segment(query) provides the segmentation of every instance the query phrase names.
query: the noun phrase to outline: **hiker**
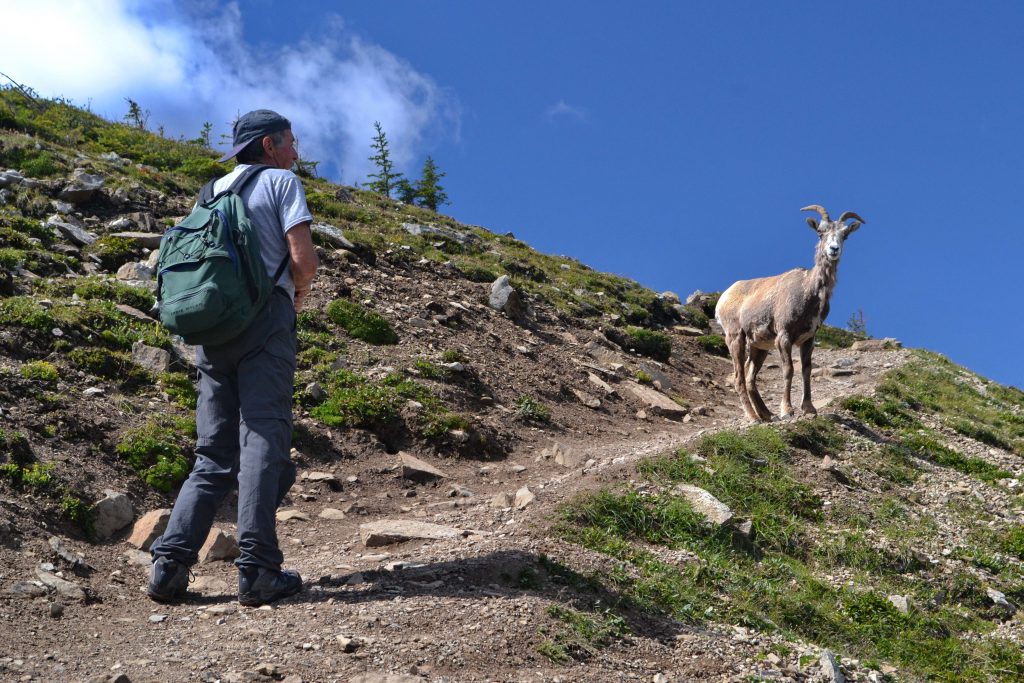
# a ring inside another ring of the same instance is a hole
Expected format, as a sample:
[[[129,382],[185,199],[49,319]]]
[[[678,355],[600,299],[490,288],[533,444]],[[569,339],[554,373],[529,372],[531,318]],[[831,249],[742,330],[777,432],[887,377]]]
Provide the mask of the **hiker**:
[[[178,494],[166,531],[152,545],[153,564],[147,594],[161,603],[185,596],[190,566],[198,562],[198,553],[211,528],[216,508],[237,477],[238,489],[237,531],[240,555],[235,562],[239,569],[239,602],[244,605],[260,605],[299,593],[303,580],[296,571],[282,570],[283,557],[276,534],[276,510],[295,480],[295,467],[290,458],[292,419],[291,407],[296,359],[296,316],[309,292],[318,264],[311,237],[311,216],[300,179],[290,170],[298,157],[290,122],[271,110],[256,110],[243,115],[234,125],[233,148],[218,161],[223,162],[237,156],[238,166],[214,184],[213,193],[224,192],[250,164],[268,165],[239,191],[257,235],[269,278],[280,272],[269,301],[243,331],[225,344],[196,347],[196,362],[199,372],[199,395],[196,416],[197,441],[195,466]]]

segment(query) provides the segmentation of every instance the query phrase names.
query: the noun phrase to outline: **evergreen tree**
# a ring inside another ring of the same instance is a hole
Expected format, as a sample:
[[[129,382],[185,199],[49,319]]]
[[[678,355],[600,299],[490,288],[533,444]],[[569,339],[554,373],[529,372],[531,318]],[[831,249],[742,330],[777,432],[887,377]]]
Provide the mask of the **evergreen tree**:
[[[409,204],[415,204],[418,196],[416,188],[407,179],[403,178],[396,183],[396,190],[398,195],[398,199],[403,202]]]
[[[423,167],[422,176],[415,184],[415,192],[421,206],[436,212],[440,205],[449,204],[448,197],[443,188],[439,183],[440,179],[444,177],[446,173],[439,171],[432,157],[428,156]]]
[[[381,194],[390,197],[392,189],[398,189],[402,180],[402,173],[393,172],[393,163],[390,158],[387,138],[380,123],[375,121],[374,125],[376,132],[371,147],[377,153],[369,158],[377,167],[380,172],[368,175],[375,180],[364,185],[370,190]]]
[[[129,108],[128,112],[123,119],[130,125],[141,130],[145,130],[147,125],[150,114],[150,110],[143,110],[139,104],[130,98],[124,98],[128,104]]]

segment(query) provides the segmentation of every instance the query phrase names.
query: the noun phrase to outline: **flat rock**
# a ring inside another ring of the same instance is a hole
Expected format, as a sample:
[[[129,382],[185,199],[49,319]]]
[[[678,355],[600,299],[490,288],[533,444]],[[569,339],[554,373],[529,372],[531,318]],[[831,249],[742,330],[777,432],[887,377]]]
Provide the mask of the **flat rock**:
[[[575,388],[571,388],[572,392],[580,402],[580,403],[589,408],[594,409],[598,409],[602,406],[600,399],[584,391]]]
[[[240,549],[234,536],[219,529],[212,529],[199,552],[199,559],[201,563],[205,563],[217,561],[232,561],[240,555]]]
[[[614,388],[592,372],[588,372],[588,381],[603,392],[605,396],[612,396],[617,394],[617,392]]]
[[[318,514],[318,518],[330,520],[338,520],[345,519],[346,515],[343,511],[333,508],[325,508]]]
[[[576,450],[568,448],[555,441],[552,445],[542,450],[541,456],[547,459],[552,459],[555,463],[568,468],[572,468],[578,466],[583,460],[583,456]]]
[[[534,493],[530,491],[528,487],[524,486],[516,492],[513,503],[516,508],[521,510],[532,504],[535,501],[536,497]]]
[[[151,323],[157,322],[156,319],[137,309],[126,304],[116,304],[115,307],[120,311],[131,317],[144,322]]]
[[[439,478],[447,478],[447,474],[422,460],[405,452],[400,452],[399,456],[403,477],[408,479],[421,481]]]
[[[310,472],[304,472],[301,479],[310,483],[319,483],[326,484],[333,489],[341,489],[341,483],[335,474],[328,472],[312,471]]]
[[[491,499],[489,503],[491,507],[503,509],[513,507],[514,497],[511,493],[502,492],[497,494]]]
[[[276,520],[281,521],[297,520],[304,521],[309,521],[309,516],[305,513],[299,510],[293,509],[288,509],[284,510],[281,510],[276,513]]]
[[[44,586],[32,581],[20,581],[14,583],[7,589],[7,593],[16,597],[20,597],[28,599],[32,599],[46,595],[48,591]]]
[[[704,334],[704,331],[698,328],[693,327],[689,326],[678,325],[674,327],[674,330],[685,336],[700,336]]]
[[[132,358],[134,362],[153,375],[158,375],[167,372],[170,367],[172,358],[170,353],[163,349],[146,345],[141,341],[136,341],[132,347]]]
[[[208,595],[214,595],[227,594],[237,592],[237,587],[232,587],[223,579],[211,576],[198,576],[190,586],[192,590]]]
[[[135,524],[131,535],[128,539],[128,543],[141,550],[149,550],[151,544],[165,531],[170,515],[170,509],[157,509],[149,512],[142,516]]]
[[[403,520],[381,520],[360,525],[359,531],[362,542],[367,547],[373,547],[420,539],[432,540],[461,538],[463,534],[462,530],[456,528],[422,522]]]
[[[632,380],[627,380],[623,384],[628,392],[641,401],[645,408],[656,414],[672,419],[680,419],[686,415],[687,410],[656,389],[644,386]]]
[[[51,588],[63,597],[80,602],[85,602],[87,598],[87,594],[83,588],[77,584],[57,576],[41,568],[36,568],[36,577],[45,585]]]
[[[707,491],[699,487],[685,484],[680,484],[671,489],[673,493],[686,499],[694,509],[709,522],[720,526],[728,523],[734,517],[731,509]]]
[[[147,249],[159,249],[162,236],[160,233],[154,233],[128,231],[124,232],[116,232],[111,234],[110,237],[125,239],[134,243],[139,247]]]
[[[155,273],[154,269],[144,262],[129,262],[122,265],[116,272],[116,277],[121,280],[128,281],[143,281],[152,280]]]
[[[876,351],[893,350],[902,348],[902,344],[898,340],[891,338],[885,338],[883,339],[872,339],[853,342],[850,348],[851,351],[866,351],[871,352]]]
[[[323,223],[312,223],[311,228],[312,233],[321,237],[333,247],[353,251],[357,248],[352,242],[345,238],[341,230],[331,225]]]
[[[94,530],[97,538],[101,540],[108,539],[131,523],[134,517],[134,511],[130,500],[126,494],[110,490],[104,490],[105,497],[93,505],[93,512]]]
[[[403,223],[402,228],[408,233],[415,236],[435,235],[451,239],[461,244],[467,244],[474,241],[479,241],[478,237],[471,233],[465,233],[450,229],[436,227],[413,223]]]
[[[80,247],[87,246],[95,242],[97,238],[95,235],[72,223],[62,220],[58,216],[54,216],[47,220],[47,226],[51,228],[60,236],[73,244]]]

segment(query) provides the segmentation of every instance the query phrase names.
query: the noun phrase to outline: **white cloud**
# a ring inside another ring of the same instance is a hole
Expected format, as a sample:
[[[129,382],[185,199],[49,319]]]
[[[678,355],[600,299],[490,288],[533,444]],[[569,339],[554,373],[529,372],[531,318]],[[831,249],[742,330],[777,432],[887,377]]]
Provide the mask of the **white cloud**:
[[[584,108],[568,104],[561,98],[558,102],[548,107],[545,111],[545,116],[550,119],[558,117],[566,117],[578,120],[582,120],[586,119],[587,113]]]
[[[173,0],[33,0],[0,0],[0,70],[47,96],[64,96],[108,118],[119,118],[126,112],[126,96],[152,112],[150,126],[164,125],[167,134],[196,137],[204,121],[213,121],[215,135],[230,133],[229,124],[239,113],[258,108],[272,108],[291,119],[303,157],[321,161],[320,171],[347,182],[361,182],[372,169],[368,160],[374,121],[380,121],[388,137],[394,161],[399,168],[415,173],[426,145],[442,136],[458,140],[460,111],[453,94],[391,52],[347,30],[339,17],[327,17],[318,29],[296,44],[251,46],[243,40],[242,15],[245,5],[205,2],[180,3]]]

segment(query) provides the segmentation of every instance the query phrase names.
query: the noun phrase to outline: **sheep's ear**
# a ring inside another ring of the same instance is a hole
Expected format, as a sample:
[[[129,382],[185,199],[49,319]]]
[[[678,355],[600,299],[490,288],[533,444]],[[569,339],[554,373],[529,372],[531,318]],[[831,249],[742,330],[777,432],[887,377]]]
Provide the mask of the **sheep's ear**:
[[[807,217],[806,220],[807,224],[816,232],[818,231],[819,224],[817,220],[812,217]]]
[[[857,230],[862,224],[860,221],[854,221],[846,226],[844,230],[843,235],[844,239]]]

